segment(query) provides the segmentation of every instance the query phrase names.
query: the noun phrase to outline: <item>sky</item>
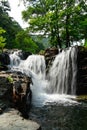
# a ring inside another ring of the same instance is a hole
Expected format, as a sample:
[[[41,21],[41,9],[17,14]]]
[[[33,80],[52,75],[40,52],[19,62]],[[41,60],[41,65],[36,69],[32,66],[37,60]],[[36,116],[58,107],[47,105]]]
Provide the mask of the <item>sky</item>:
[[[22,16],[21,13],[25,8],[22,1],[19,6],[19,0],[8,0],[10,4],[11,10],[11,12],[9,13],[11,17],[12,17],[24,28],[28,26],[27,23],[26,23],[22,20]]]

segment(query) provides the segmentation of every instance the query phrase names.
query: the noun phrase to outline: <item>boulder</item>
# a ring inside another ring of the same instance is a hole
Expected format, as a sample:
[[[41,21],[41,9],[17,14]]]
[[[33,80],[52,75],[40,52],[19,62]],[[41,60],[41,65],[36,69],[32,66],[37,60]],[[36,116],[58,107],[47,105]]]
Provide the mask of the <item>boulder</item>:
[[[11,106],[18,109],[22,114],[23,117],[28,118],[28,114],[31,106],[31,102],[32,94],[30,87],[31,79],[25,75],[21,73],[17,72],[8,72],[2,71],[4,72],[0,72],[0,99],[4,101],[3,102],[7,105],[5,106]]]
[[[28,59],[27,58],[28,56],[33,54],[30,52],[26,52],[22,51],[20,57],[22,60]]]
[[[49,48],[45,50],[45,57],[49,57],[52,56],[50,57],[57,55],[59,53],[59,49],[55,47],[51,47],[53,48]]]

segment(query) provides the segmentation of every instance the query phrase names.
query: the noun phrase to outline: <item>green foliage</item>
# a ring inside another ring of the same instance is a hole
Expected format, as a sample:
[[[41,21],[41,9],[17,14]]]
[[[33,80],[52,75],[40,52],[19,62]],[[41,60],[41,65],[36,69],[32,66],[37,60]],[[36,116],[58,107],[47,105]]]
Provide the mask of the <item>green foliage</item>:
[[[87,41],[86,39],[84,46],[87,47]]]
[[[31,2],[25,11],[24,10],[22,14],[24,19],[24,20],[28,22],[29,24],[29,32],[31,33],[43,32],[43,35],[48,35],[49,39],[50,39],[50,43],[54,46],[55,44],[55,46],[59,45],[60,47],[65,44],[66,46],[67,47],[75,41],[79,41],[81,39],[85,39],[87,36],[87,3],[83,0],[84,1],[80,0],[78,2],[74,0],[38,0],[25,0]]]
[[[4,32],[5,34],[6,31],[0,27],[0,48],[3,52],[3,48],[5,47],[6,43],[5,42],[6,40],[7,39],[2,36]]]
[[[17,47],[20,49],[25,50],[23,51],[28,51],[32,53],[36,53],[38,49],[38,46],[36,44],[26,31],[23,31],[19,32],[16,36],[16,41],[18,45]]]
[[[5,1],[1,0],[0,3],[0,25],[5,31],[6,29],[6,34],[5,32],[3,36],[6,38],[6,48],[10,48],[10,49],[15,47],[16,46],[15,43],[15,38],[17,33],[22,30],[22,29],[18,23],[11,17],[9,16],[8,11],[10,11],[10,6],[8,2],[9,1]]]
[[[13,83],[13,78],[10,76],[8,76],[7,79],[10,83]]]
[[[39,54],[42,55],[46,54],[45,53],[45,50],[40,50]]]
[[[31,35],[32,39],[34,40],[38,47],[38,52],[41,50],[43,50],[49,46],[49,45],[48,41],[49,43],[48,38],[40,36],[41,35]]]

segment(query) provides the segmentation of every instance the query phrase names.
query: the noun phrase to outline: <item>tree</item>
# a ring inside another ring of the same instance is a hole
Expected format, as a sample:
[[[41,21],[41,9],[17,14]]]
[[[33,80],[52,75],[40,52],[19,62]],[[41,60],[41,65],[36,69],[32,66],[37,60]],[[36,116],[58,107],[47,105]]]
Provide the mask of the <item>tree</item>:
[[[86,38],[87,30],[85,27],[87,28],[86,21],[85,23],[82,21],[85,21],[87,17],[87,7],[86,9],[87,4],[86,0],[77,0],[79,1],[74,0],[70,1],[72,0],[26,0],[26,1],[30,2],[29,6],[27,5],[27,10],[22,12],[24,20],[28,22],[29,24],[29,32],[31,33],[43,32],[43,35],[47,35],[51,38],[50,39],[51,44],[57,46],[58,44],[61,48],[62,44],[65,44],[67,48],[69,46],[74,42],[72,41],[77,41],[83,38]]]
[[[10,6],[8,2],[9,1],[5,1],[1,0],[0,3],[0,25],[5,31],[6,29],[6,33],[4,35],[6,38],[6,48],[10,49],[9,48],[11,49],[14,48],[16,43],[15,42],[15,38],[17,33],[22,30],[22,29],[18,23],[11,17],[9,16],[8,11],[10,11]]]
[[[6,38],[3,37],[3,33],[7,32],[6,31],[0,27],[0,48],[2,51],[3,53],[3,48],[5,47],[6,43],[5,44]]]
[[[19,32],[16,36],[16,41],[18,46],[16,47],[20,49],[21,49],[25,51],[28,51],[32,53],[36,53],[38,50],[38,46],[36,44],[26,31],[23,31]]]

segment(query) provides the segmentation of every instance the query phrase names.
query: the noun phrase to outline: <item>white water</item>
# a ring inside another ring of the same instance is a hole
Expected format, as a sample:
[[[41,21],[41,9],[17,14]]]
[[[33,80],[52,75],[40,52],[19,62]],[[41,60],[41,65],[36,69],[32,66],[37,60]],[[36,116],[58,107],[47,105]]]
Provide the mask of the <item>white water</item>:
[[[21,61],[20,57],[18,55],[19,51],[16,51],[8,56],[10,56],[10,67],[13,68],[13,66],[17,67],[17,65],[18,67]]]
[[[69,94],[74,95],[76,90],[75,91],[76,82],[77,66],[77,62],[76,64],[77,58],[77,49],[74,47],[70,48],[69,49],[64,51],[64,50],[58,55],[56,57],[51,68],[49,72],[49,88],[52,88],[50,89],[49,89],[51,93],[67,94]]]
[[[70,104],[71,102],[73,103],[77,103],[73,100],[72,99],[76,97],[74,96],[67,95],[70,94],[74,95],[75,94],[76,78],[76,73],[77,69],[76,62],[76,48],[72,47],[73,48],[69,48],[69,50],[64,51],[56,56],[56,57],[51,68],[50,69],[48,76],[49,78],[50,79],[46,80],[46,73],[45,75],[46,68],[44,56],[38,55],[33,55],[29,56],[26,60],[21,60],[18,55],[18,53],[15,53],[10,55],[11,63],[11,69],[13,70],[20,71],[23,73],[24,73],[32,78],[33,85],[31,84],[32,95],[32,100],[33,104],[37,106],[41,106],[46,104],[50,102],[60,102],[64,103],[66,102]]]

